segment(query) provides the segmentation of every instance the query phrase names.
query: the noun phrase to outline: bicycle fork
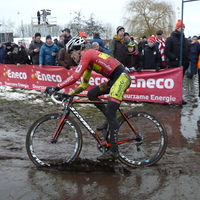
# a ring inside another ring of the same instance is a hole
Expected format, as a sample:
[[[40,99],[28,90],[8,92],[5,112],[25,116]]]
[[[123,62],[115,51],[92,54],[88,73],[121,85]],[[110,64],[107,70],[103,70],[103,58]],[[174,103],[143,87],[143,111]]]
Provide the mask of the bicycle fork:
[[[55,144],[56,143],[61,131],[62,131],[62,129],[65,123],[65,118],[66,120],[67,115],[69,115],[69,111],[67,109],[65,112],[64,110],[63,116],[57,128],[55,133],[54,133],[53,137],[50,142],[53,144]]]

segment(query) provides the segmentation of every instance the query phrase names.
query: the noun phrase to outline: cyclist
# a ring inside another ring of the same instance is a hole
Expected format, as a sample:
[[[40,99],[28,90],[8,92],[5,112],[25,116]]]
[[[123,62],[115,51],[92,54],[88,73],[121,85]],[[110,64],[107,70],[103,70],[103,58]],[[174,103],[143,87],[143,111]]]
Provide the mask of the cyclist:
[[[117,141],[118,143],[118,127],[119,127],[116,114],[118,108],[123,98],[124,93],[130,85],[131,80],[123,65],[118,61],[112,57],[104,53],[91,49],[86,50],[85,45],[85,40],[80,36],[75,36],[68,42],[66,48],[67,52],[71,54],[71,56],[78,65],[74,73],[63,82],[53,87],[47,87],[45,92],[51,95],[55,92],[76,82],[81,76],[83,74],[82,82],[77,88],[70,92],[70,94],[77,94],[81,92],[87,88],[93,70],[98,73],[110,79],[108,82],[104,82],[88,91],[88,99],[95,101],[101,101],[98,97],[104,94],[109,94],[107,108],[106,108],[104,104],[95,104],[105,116],[107,118],[107,122],[104,123],[103,126],[97,129],[101,130],[109,124],[110,130],[110,139],[111,145],[109,150],[105,153],[97,158],[99,160],[105,160],[114,159],[119,156]]]

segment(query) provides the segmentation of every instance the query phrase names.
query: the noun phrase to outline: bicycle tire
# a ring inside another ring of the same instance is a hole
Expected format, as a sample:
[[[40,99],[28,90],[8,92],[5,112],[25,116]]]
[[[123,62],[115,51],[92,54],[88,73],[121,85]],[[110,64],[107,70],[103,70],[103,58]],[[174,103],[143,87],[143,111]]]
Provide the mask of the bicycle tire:
[[[51,141],[61,119],[61,114],[57,113],[53,113],[55,114],[50,114],[46,115],[35,121],[29,129],[27,133],[26,140],[26,147],[27,153],[31,161],[38,167],[44,166],[44,167],[60,165],[60,164],[67,163],[74,161],[79,155],[81,151],[82,145],[82,136],[81,131],[77,123],[68,115],[65,120],[64,125],[57,140],[57,142],[53,143]]]
[[[141,112],[130,111],[126,113],[124,113],[136,131],[143,139],[142,144],[138,146],[138,150],[136,145],[137,141],[133,140],[120,144],[120,141],[136,138],[136,134],[134,130],[132,130],[122,115],[118,120],[119,124],[118,140],[119,146],[118,144],[119,152],[119,160],[123,163],[129,166],[134,167],[146,166],[150,166],[154,164],[160,160],[164,154],[166,150],[168,141],[167,133],[164,126],[154,116],[147,114],[149,113]]]

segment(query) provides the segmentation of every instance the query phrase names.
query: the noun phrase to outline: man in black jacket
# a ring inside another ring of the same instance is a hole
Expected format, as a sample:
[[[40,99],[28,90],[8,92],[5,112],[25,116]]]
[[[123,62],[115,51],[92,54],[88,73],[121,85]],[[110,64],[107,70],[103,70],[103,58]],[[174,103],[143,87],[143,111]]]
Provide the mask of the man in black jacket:
[[[178,20],[177,25],[176,23],[175,31],[172,32],[170,36],[170,37],[167,38],[165,47],[164,54],[166,55],[167,67],[170,68],[179,67],[180,55],[180,51],[181,33],[181,20]],[[189,63],[189,50],[190,52],[189,44],[188,40],[185,37],[183,33],[183,43],[182,56],[183,74],[184,75],[186,70],[187,70]],[[185,28],[185,24],[183,24],[183,32]]]
[[[170,68],[179,67],[180,57],[180,51],[181,35],[181,31],[185,32],[184,31],[185,27],[185,24],[183,24],[183,30],[181,30],[181,20],[179,19],[176,25],[175,29],[176,30],[171,33],[170,37],[168,37],[166,41],[164,53],[166,56],[166,60],[167,68]],[[188,42],[183,33],[183,40],[182,59],[182,66],[180,67],[183,67],[183,77],[187,69],[189,65],[189,51],[190,53],[189,42]],[[187,102],[183,100],[182,99],[182,104],[186,104]]]
[[[13,45],[13,50],[11,56],[12,64],[17,64],[15,65],[20,66],[20,64],[28,64],[28,57],[26,51],[23,49],[19,49],[18,45],[16,44]]]

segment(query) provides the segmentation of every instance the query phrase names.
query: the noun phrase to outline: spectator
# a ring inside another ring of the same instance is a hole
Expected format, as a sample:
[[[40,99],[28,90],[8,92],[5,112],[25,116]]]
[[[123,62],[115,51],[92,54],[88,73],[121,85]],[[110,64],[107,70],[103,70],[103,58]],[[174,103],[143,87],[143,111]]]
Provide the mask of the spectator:
[[[130,42],[134,43],[135,45],[135,50],[138,51],[138,45],[137,41],[135,41],[133,36],[130,36]]]
[[[146,46],[148,46],[147,38],[148,37],[144,36],[143,35],[142,40],[138,45],[138,49],[140,53]]]
[[[179,19],[176,24],[175,29],[176,30],[171,33],[170,37],[167,38],[165,47],[164,52],[164,53],[166,56],[166,60],[167,68],[170,68],[179,67],[180,59],[180,49],[181,35],[181,31],[184,32],[185,26],[184,22],[183,25],[183,30],[181,30],[181,20]],[[189,43],[187,37],[186,39],[183,32],[183,40],[182,59],[182,66],[180,67],[183,67],[183,77],[187,69],[189,65]],[[182,99],[182,104],[187,104],[187,102],[183,100]]]
[[[126,49],[124,38],[124,32],[125,30],[123,26],[118,26],[116,30],[117,32],[118,33],[114,35],[112,40],[110,41],[109,50],[109,54],[113,57],[115,58],[120,62],[125,65],[125,59],[127,50]]]
[[[38,11],[37,14],[38,21],[38,25],[40,25],[40,11]]]
[[[6,44],[6,48],[4,54],[4,64],[11,64],[12,63],[11,56],[13,49],[12,44],[11,46],[11,42],[7,42]]]
[[[192,79],[194,75],[195,73],[196,75],[197,70],[196,66],[193,65],[192,67],[191,62],[191,58],[193,55],[194,54],[195,56],[195,52],[193,52],[193,49],[195,45],[198,41],[196,40],[198,40],[197,36],[193,36],[192,38],[192,42],[190,44],[190,49],[189,60],[189,64],[188,68],[186,72],[187,78],[188,78]]]
[[[25,49],[19,48],[20,47],[16,44],[13,45],[13,50],[11,54],[11,63],[16,65],[19,66],[22,64],[29,64],[28,61],[28,57],[26,52]]]
[[[42,67],[42,65],[49,65],[54,66],[56,61],[56,55],[57,55],[59,50],[57,46],[57,45],[52,42],[52,39],[50,35],[48,35],[46,36],[46,40],[45,44],[43,44],[40,50],[39,57],[39,66]]]
[[[87,36],[84,32],[80,31],[78,35],[82,37],[85,41],[85,48],[87,49],[91,49],[92,47],[92,46],[87,40]]]
[[[19,41],[18,44],[19,50],[24,49],[26,48],[23,46],[21,41]]]
[[[157,40],[156,46],[159,50],[161,55],[162,63],[162,67],[163,69],[166,68],[166,56],[164,55],[165,41],[163,37],[163,32],[162,30],[158,30],[156,33],[156,42]]]
[[[77,65],[73,59],[72,59],[70,54],[66,51],[66,43],[64,47],[64,48],[61,49],[58,54],[58,62],[59,64],[67,69],[70,69],[71,66],[77,66]]]
[[[92,46],[93,49],[101,52],[106,53],[106,52],[105,48],[102,48],[101,45],[100,47],[98,42],[94,42],[93,41]]]
[[[64,47],[64,43],[65,45],[72,37],[70,33],[71,32],[69,28],[66,28],[62,30],[64,39],[63,40],[59,42],[59,45],[62,49]]]
[[[170,68],[179,67],[180,57],[180,50],[181,32],[181,20],[178,20],[177,25],[176,23],[175,31],[172,32],[170,36],[170,37],[167,38],[165,47],[164,52],[165,56],[166,54],[167,63],[166,63],[168,68]],[[189,63],[189,43],[187,39],[185,37],[183,32],[183,42],[182,57],[183,75],[184,75],[186,70],[187,70]],[[183,31],[184,33],[185,25],[185,24],[183,24]]]
[[[0,40],[0,63],[4,64],[2,63],[4,63],[4,59],[5,47]]]
[[[60,42],[64,40],[64,35],[62,33],[59,37],[59,40]]]
[[[140,67],[136,70],[139,72],[143,69],[153,69],[157,71],[159,71],[162,65],[161,59],[161,55],[158,49],[155,45],[156,45],[156,38],[154,36],[150,36],[148,40],[148,46],[143,49],[140,54]]]
[[[124,35],[125,44],[128,45],[130,42],[130,36],[128,32],[125,32]]]
[[[42,40],[41,42],[41,34],[39,33],[35,33],[35,38],[31,44],[29,46],[28,54],[30,55],[32,62],[33,65],[39,65],[39,53],[42,45],[44,44]]]
[[[130,73],[139,68],[139,53],[140,52],[136,51],[135,47],[135,43],[131,42],[127,45],[127,52],[125,62],[126,70]]]
[[[102,39],[100,37],[99,33],[95,33],[94,36],[94,37],[90,42],[91,45],[93,42],[98,42],[99,43],[99,47],[100,45],[103,49],[104,47],[104,43]]]
[[[105,42],[105,46],[104,47],[108,55],[109,55],[109,42]]]

